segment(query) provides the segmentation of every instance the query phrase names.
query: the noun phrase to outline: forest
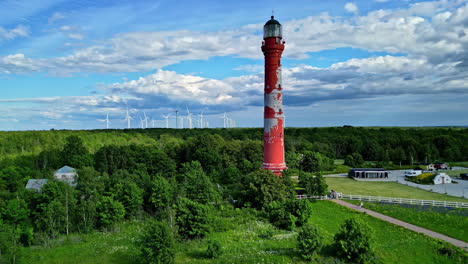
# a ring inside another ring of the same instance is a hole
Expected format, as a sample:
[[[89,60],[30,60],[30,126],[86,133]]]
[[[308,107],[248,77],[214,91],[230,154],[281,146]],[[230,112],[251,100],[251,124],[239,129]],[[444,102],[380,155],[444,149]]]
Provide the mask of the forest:
[[[209,232],[212,212],[216,207],[250,208],[262,212],[273,225],[285,229],[301,228],[302,247],[315,247],[307,243],[307,235],[316,236],[316,229],[305,224],[311,213],[309,201],[295,199],[295,189],[302,188],[308,195],[322,195],[327,193],[327,187],[320,173],[347,169],[358,166],[371,166],[388,167],[406,165],[412,166],[434,162],[468,161],[468,129],[434,128],[378,128],[335,127],[331,128],[287,128],[285,132],[286,160],[289,168],[281,178],[260,168],[262,161],[262,130],[254,128],[222,129],[144,129],[124,130],[0,132],[0,263],[17,263],[22,248],[34,245],[51,246],[57,237],[74,233],[90,233],[96,231],[112,231],[116,224],[129,219],[148,219],[147,233],[140,241],[145,262],[172,263],[174,256],[172,240],[202,238]],[[73,188],[64,182],[53,180],[53,172],[66,164],[78,170],[77,187]],[[24,189],[28,179],[50,179],[39,192]],[[211,254],[216,255],[219,246],[216,241],[211,244]],[[291,175],[299,175],[299,187],[291,179]],[[344,159],[344,165],[335,165],[334,159]],[[354,261],[365,263],[365,259],[353,255]]]

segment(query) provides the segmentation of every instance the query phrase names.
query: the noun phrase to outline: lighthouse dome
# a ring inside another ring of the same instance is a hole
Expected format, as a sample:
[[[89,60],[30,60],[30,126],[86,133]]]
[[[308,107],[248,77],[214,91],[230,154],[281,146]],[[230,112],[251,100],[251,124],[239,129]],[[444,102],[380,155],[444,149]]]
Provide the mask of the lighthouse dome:
[[[275,21],[274,16],[271,16],[271,19],[267,21],[265,25],[264,26],[264,40],[265,38],[274,37],[282,37],[282,27],[280,23],[276,20]]]

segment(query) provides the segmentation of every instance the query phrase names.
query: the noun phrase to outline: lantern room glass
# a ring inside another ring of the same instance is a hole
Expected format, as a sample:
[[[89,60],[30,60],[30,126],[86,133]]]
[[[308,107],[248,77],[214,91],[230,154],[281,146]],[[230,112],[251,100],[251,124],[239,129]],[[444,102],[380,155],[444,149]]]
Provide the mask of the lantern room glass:
[[[282,37],[282,28],[280,24],[268,24],[264,26],[264,40],[265,38],[274,37]]]

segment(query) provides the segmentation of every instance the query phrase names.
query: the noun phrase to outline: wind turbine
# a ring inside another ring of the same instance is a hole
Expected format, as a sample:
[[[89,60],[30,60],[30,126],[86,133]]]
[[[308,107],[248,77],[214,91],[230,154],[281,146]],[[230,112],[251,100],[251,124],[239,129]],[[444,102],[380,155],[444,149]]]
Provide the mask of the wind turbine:
[[[109,120],[109,115],[110,114],[106,113],[106,120],[105,118],[106,125],[106,129],[109,129],[110,119]]]
[[[156,125],[156,119],[155,121],[152,117],[151,120],[152,128],[155,128],[156,127],[155,123]]]
[[[188,128],[190,129],[194,128],[192,126],[192,112],[191,114],[188,108],[188,106],[186,106],[187,110],[187,114]]]
[[[178,127],[178,114],[179,110],[177,109],[174,111],[176,116],[175,119],[176,117],[176,130]]]
[[[184,126],[184,118],[186,117],[182,116],[180,117],[181,121],[181,127],[183,130]]]
[[[227,120],[229,119],[226,114],[225,112],[224,115],[221,117],[219,117],[223,119],[223,127],[226,128],[227,126]]]
[[[204,111],[203,111],[197,116],[199,117],[198,122],[198,126],[199,128],[203,128],[203,115]]]
[[[143,129],[144,129],[144,119],[141,118],[141,116],[139,117],[140,119],[140,128]]]
[[[124,121],[127,121],[127,128],[130,129],[131,125],[131,120],[133,119],[130,115],[128,108],[127,107],[126,114]]]
[[[164,119],[165,117],[165,127],[166,129],[169,128],[169,124],[168,126],[169,122],[168,121],[170,114],[166,115],[167,116],[163,115],[162,116]]]
[[[143,111],[144,115],[144,119],[143,120],[145,124],[145,127],[143,128],[148,128],[148,118],[145,111],[144,113]]]

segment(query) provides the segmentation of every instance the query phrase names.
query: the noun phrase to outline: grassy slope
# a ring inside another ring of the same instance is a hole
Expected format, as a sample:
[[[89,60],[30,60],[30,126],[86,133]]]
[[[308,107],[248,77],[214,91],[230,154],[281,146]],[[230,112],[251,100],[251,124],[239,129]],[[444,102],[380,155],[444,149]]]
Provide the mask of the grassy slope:
[[[333,178],[325,178],[330,190],[331,189],[347,194],[378,196],[387,197],[406,198],[428,200],[454,201],[463,202],[468,202],[468,200],[460,197],[460,198],[432,192],[408,186],[393,182],[369,182],[357,181],[347,178]]]
[[[365,208],[390,216],[415,225],[432,230],[463,241],[468,242],[468,210],[464,209],[448,209],[436,207],[406,206],[395,204],[384,204],[380,203],[366,202],[364,205]],[[357,205],[360,201],[348,201]]]
[[[215,223],[215,230],[205,239],[179,243],[177,247],[176,263],[302,263],[295,248],[295,232],[276,230],[268,224],[251,215],[233,210],[229,212],[221,212]],[[314,203],[314,214],[310,221],[322,229],[328,244],[332,244],[333,236],[339,229],[344,220],[354,215],[367,221],[374,231],[376,253],[378,263],[456,263],[460,260],[439,255],[436,250],[440,247],[437,241],[416,233],[404,229],[326,201]],[[83,235],[80,242],[66,243],[51,249],[37,248],[28,248],[23,250],[23,263],[30,263],[139,263],[138,252],[135,247],[136,239],[140,224],[136,222],[129,224],[123,224],[121,233]],[[224,254],[218,259],[213,260],[204,258],[204,254],[209,239],[217,239],[223,244]],[[321,253],[322,260],[326,263],[334,263],[334,258],[329,254],[333,251],[331,247],[327,245]],[[269,231],[273,232],[274,236],[267,238],[261,236]]]

